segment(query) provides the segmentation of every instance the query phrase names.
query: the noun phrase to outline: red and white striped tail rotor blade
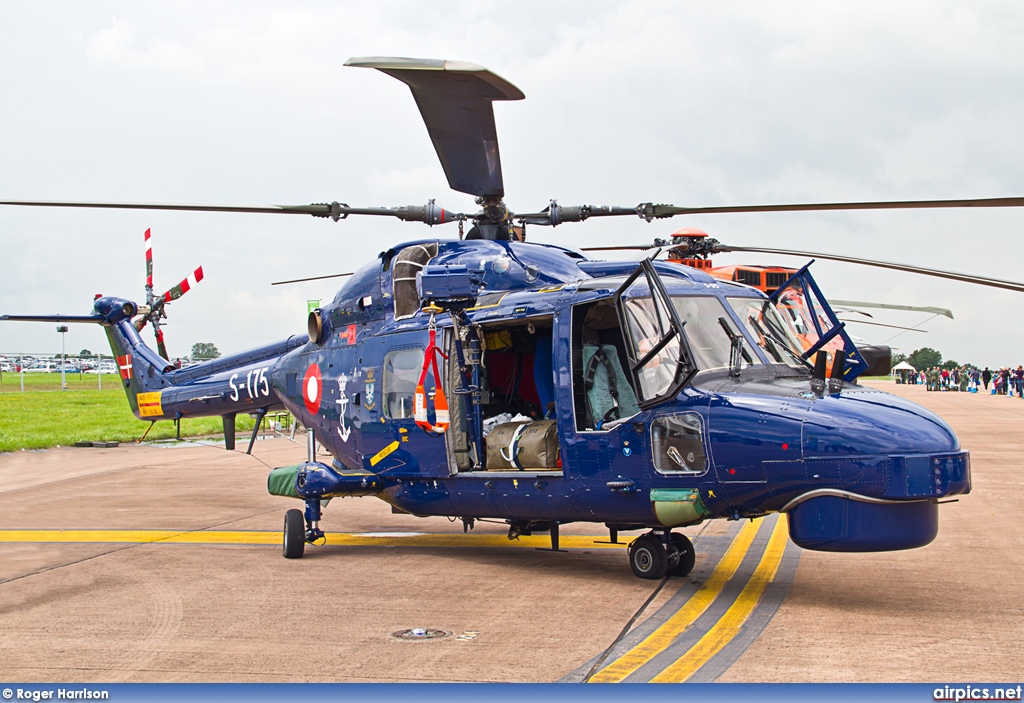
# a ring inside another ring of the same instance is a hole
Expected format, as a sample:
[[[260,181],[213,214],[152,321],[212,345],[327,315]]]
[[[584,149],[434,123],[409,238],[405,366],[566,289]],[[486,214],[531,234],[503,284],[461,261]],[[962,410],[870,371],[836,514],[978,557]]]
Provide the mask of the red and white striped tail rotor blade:
[[[146,268],[146,285],[148,289],[152,289],[153,283],[153,267],[152,252],[151,231],[148,227],[145,233],[145,246]]]
[[[181,297],[199,282],[203,279],[203,271],[201,266],[179,284],[175,286],[165,293],[163,297],[165,301],[171,301],[176,300]]]
[[[159,328],[159,323],[154,322],[154,327],[158,350],[158,354],[165,359],[169,359],[165,344],[163,331]]]

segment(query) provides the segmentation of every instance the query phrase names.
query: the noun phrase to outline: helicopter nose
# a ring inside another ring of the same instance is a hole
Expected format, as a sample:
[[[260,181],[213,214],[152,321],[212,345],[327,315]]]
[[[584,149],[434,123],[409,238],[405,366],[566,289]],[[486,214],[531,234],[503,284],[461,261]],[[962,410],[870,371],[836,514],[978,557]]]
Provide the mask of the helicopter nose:
[[[839,458],[847,456],[886,455],[921,455],[958,451],[959,441],[952,429],[937,415],[911,402],[887,393],[875,391],[845,392],[841,395],[821,397],[812,403],[804,420],[803,435],[804,458]]]
[[[970,492],[969,453],[959,450],[959,441],[951,428],[934,413],[903,399],[883,392],[849,389],[841,394],[817,399],[810,404],[803,423],[804,465],[813,488],[792,499],[787,507],[790,517],[790,535],[796,544],[809,549],[846,552],[894,550],[921,547],[933,541],[938,529],[938,498]]]

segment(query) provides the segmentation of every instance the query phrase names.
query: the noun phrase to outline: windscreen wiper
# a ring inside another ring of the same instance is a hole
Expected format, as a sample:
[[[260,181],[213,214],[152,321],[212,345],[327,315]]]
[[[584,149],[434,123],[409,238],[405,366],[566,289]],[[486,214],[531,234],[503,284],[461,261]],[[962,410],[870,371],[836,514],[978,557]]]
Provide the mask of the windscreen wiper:
[[[774,335],[763,328],[759,322],[752,316],[748,316],[748,320],[753,328],[760,334],[771,347],[771,353],[779,363],[783,361],[781,352],[786,354],[800,362],[807,368],[811,366],[805,359],[793,353],[785,343],[780,340]]]
[[[723,329],[730,340],[731,345],[730,350],[730,375],[737,378],[740,374],[742,359],[747,356],[743,346],[744,338],[732,330],[724,316],[718,318],[718,322]],[[751,360],[747,357],[748,362]]]

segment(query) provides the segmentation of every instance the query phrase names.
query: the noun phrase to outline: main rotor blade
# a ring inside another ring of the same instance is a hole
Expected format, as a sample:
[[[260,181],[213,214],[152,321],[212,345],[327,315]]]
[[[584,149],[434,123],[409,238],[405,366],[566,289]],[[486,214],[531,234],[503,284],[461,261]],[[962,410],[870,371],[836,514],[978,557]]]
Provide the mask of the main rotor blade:
[[[415,206],[356,208],[338,202],[303,205],[276,205],[262,206],[146,203],[18,200],[0,201],[0,205],[116,209],[157,210],[178,211],[309,215],[337,220],[344,219],[351,215],[393,216],[401,220],[423,222],[431,226],[468,219],[463,214],[449,212],[431,202],[426,205]]]
[[[937,307],[917,306],[910,306],[890,304],[875,303],[856,301],[834,300],[830,298],[829,301],[830,305],[834,305],[868,308],[886,309],[906,311],[931,313],[945,316],[950,319],[954,319],[951,310]]]
[[[678,215],[728,213],[845,210],[942,208],[965,207],[1024,207],[1024,197],[1001,198],[941,200],[897,201],[831,203],[683,207],[666,204],[642,203],[633,208],[614,206],[562,206],[553,201],[549,207],[538,213],[516,213],[513,218],[530,224],[556,226],[564,222],[578,222],[594,217],[634,215],[646,220],[669,218]]]
[[[375,68],[407,84],[413,95],[451,188],[458,191],[478,196],[502,197],[504,193],[499,151],[492,102],[496,100],[520,100],[526,97],[517,87],[481,66],[465,62],[393,57],[349,58],[345,66]]]
[[[353,272],[342,273],[320,276],[297,279],[276,282],[272,282],[271,285],[281,285],[302,282],[348,276],[353,275]]]
[[[1024,292],[1024,283],[991,278],[895,263],[863,259],[824,253],[754,247],[748,247],[725,245],[719,243],[715,247],[715,252],[746,252],[798,256],[808,258],[818,258],[871,266],[932,276],[965,282],[1017,291]]]
[[[840,321],[855,324],[862,324],[874,326],[878,326],[897,329],[927,333],[927,330],[880,323],[861,320],[849,320],[840,318]]]
[[[77,316],[63,315],[1,315],[0,321],[22,321],[45,322],[78,323],[103,323],[106,318],[100,315]]]
[[[994,207],[1024,207],[1024,197],[941,200],[889,201],[832,203],[790,204],[690,207],[683,207],[668,205],[641,204],[637,209],[643,218],[662,218],[690,214],[813,211],[842,210],[903,209],[952,208],[975,207],[983,208]]]
[[[657,245],[651,244],[644,244],[642,245],[622,245],[598,247],[581,247],[580,251],[608,251],[631,250],[646,250],[654,248]]]

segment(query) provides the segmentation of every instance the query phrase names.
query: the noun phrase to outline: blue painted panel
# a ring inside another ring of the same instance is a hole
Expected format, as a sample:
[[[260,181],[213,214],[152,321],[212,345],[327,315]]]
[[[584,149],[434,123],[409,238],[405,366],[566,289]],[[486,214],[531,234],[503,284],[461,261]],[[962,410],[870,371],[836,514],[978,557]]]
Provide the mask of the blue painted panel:
[[[906,483],[906,496],[917,497],[934,495],[934,490],[930,457],[926,456],[910,456],[902,459]]]
[[[710,401],[708,428],[710,440],[710,452],[719,480],[725,484],[757,482],[763,483],[768,480],[764,461],[792,461],[801,459],[801,420],[803,412],[795,400],[764,395],[746,395],[738,394],[712,394]]]
[[[936,415],[915,404],[886,393],[857,392],[818,399],[812,403],[804,423],[804,457],[835,457],[844,456],[928,454],[955,451],[959,449],[959,443],[951,428]]]
[[[805,484],[809,478],[807,462],[799,461],[778,461],[764,462],[765,472],[770,482],[774,484],[787,484],[793,482]]]
[[[454,516],[459,514],[456,509],[448,488],[444,482],[438,481],[411,481],[401,485],[395,493],[396,503],[401,507],[417,514]]]
[[[930,501],[889,504],[873,504],[832,496],[823,496],[801,503],[789,513],[790,536],[797,545],[807,549],[842,552],[890,551],[920,547],[932,542],[938,530],[938,505]]]

